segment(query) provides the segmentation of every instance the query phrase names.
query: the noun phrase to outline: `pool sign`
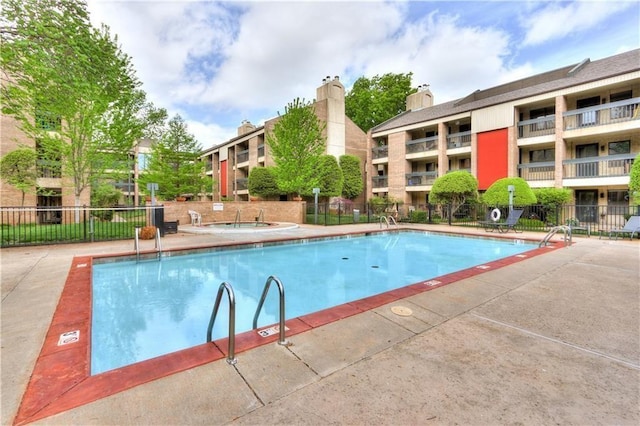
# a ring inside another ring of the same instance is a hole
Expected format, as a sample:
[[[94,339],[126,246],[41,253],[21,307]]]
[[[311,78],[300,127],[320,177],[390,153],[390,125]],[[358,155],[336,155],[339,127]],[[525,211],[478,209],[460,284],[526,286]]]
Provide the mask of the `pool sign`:
[[[213,211],[223,211],[224,209],[224,203],[213,203]]]
[[[61,334],[58,341],[58,346],[66,345],[67,344],[74,343],[79,341],[80,331],[78,330],[73,330],[75,331],[66,332]]]
[[[279,333],[280,329],[278,325],[272,327],[261,330],[258,331],[258,334],[262,337],[267,337]],[[285,331],[289,331],[289,328],[285,326]]]

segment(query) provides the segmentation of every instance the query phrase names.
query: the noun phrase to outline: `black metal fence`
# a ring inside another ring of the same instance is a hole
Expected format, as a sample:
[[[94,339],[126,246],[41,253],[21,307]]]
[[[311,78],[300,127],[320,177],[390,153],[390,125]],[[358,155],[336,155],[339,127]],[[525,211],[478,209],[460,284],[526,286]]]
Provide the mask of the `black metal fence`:
[[[482,204],[465,204],[458,206],[435,204],[420,205],[394,204],[359,204],[348,202],[309,204],[307,208],[306,224],[334,225],[358,223],[367,223],[390,222],[389,215],[397,222],[438,224],[443,223],[455,226],[482,227],[482,222],[492,220],[490,216],[494,209],[499,209],[501,222],[507,218],[510,210],[509,206],[489,206]],[[596,234],[623,227],[629,217],[633,215],[640,215],[640,206],[563,205],[559,206],[531,205],[513,208],[524,210],[516,228],[521,230],[547,232],[550,227],[561,225],[572,225],[575,233]]]
[[[128,239],[134,238],[135,228],[158,223],[164,224],[164,206],[143,207],[92,208],[85,206],[79,207],[49,207],[45,208],[27,207],[0,207],[0,246],[3,247],[101,241]]]

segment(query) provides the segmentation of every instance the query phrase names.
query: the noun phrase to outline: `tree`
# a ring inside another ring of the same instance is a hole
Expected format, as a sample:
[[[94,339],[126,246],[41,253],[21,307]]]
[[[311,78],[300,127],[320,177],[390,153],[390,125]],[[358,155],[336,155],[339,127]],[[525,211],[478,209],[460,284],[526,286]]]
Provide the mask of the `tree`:
[[[570,201],[572,195],[570,190],[566,188],[537,188],[532,190],[538,203],[546,207],[553,208],[560,206]]]
[[[35,191],[37,179],[36,163],[37,155],[33,149],[24,147],[10,152],[0,159],[0,177],[8,184],[21,191],[21,206],[24,206],[25,195],[29,192]]]
[[[149,183],[157,183],[159,188],[156,193],[161,199],[170,200],[180,196],[196,196],[201,193],[211,191],[212,181],[204,174],[204,164],[199,159],[201,148],[194,136],[189,133],[185,121],[177,114],[168,123],[168,128],[159,140],[152,145],[148,169],[140,178],[140,182],[145,186]]]
[[[250,170],[248,178],[248,189],[250,194],[253,195],[267,198],[271,196],[275,196],[280,194],[276,180],[274,171],[272,167],[255,167]]]
[[[406,107],[406,99],[409,94],[413,93],[417,90],[411,88],[412,72],[405,74],[398,74],[388,73],[381,76],[377,75],[370,79],[363,76],[357,79],[345,98],[345,112],[348,117],[365,132],[379,124],[405,111]]]
[[[2,48],[0,55],[3,73],[2,98],[2,113],[14,116],[25,134],[38,142],[38,155],[41,160],[60,163],[63,174],[72,180],[76,206],[80,205],[80,196],[96,176],[111,166],[104,158],[105,153],[126,152],[131,148],[131,142],[113,129],[127,130],[128,126],[120,122],[129,115],[109,113],[129,105],[139,83],[132,68],[130,58],[122,52],[106,26],[96,29],[91,26],[86,3],[78,0],[5,0],[2,4]]]
[[[313,188],[318,186],[316,172],[319,159],[325,148],[325,138],[323,134],[326,125],[320,121],[315,114],[313,104],[297,98],[285,107],[285,113],[274,126],[273,131],[267,134],[267,143],[272,154],[276,167],[276,178],[278,186],[283,193],[290,193],[296,196],[305,195],[311,195]]]
[[[320,190],[319,196],[324,197],[333,197],[341,195],[344,181],[342,170],[341,170],[337,160],[333,155],[322,155],[319,160],[316,174],[318,183],[318,187]]]
[[[468,199],[476,200],[478,197],[478,183],[476,178],[467,171],[453,171],[437,178],[434,182],[431,192],[429,194],[429,203],[442,203],[451,205],[451,214],[455,213],[461,205],[465,203]]]
[[[361,168],[360,158],[352,155],[342,155],[339,159],[339,163],[344,177],[344,181],[342,191],[343,196],[348,199],[354,199],[362,193],[364,185]]]
[[[518,206],[524,206],[534,204],[538,201],[537,200],[535,195],[525,180],[518,177],[510,177],[497,180],[490,186],[482,196],[482,201],[488,205],[494,206],[509,205],[509,195],[508,186],[513,185],[515,190],[513,200],[513,205]]]
[[[630,179],[629,186],[630,196],[633,204],[640,205],[640,153],[635,158],[630,171]]]
[[[571,190],[564,188],[539,188],[535,189],[532,189],[538,203],[542,205],[542,209],[539,213],[539,219],[546,223],[557,223],[558,207],[570,201],[572,196]]]

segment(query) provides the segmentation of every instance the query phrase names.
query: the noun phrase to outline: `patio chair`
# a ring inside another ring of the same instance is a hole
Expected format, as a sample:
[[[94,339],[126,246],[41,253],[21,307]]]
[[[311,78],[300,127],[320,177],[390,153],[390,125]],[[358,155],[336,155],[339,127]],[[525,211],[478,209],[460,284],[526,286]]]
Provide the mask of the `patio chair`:
[[[191,210],[188,211],[191,219],[191,225],[194,226],[201,226],[201,214],[195,211]]]
[[[634,234],[640,235],[640,216],[631,216],[625,224],[623,228],[617,229],[613,229],[609,231],[609,239],[615,234],[615,240],[619,234],[630,234],[630,240],[633,240]]]
[[[487,222],[485,225],[485,229],[489,231],[498,230],[498,232],[507,232],[512,229],[515,232],[520,232],[515,228],[520,218],[523,213],[523,209],[513,209],[509,214],[505,222]]]

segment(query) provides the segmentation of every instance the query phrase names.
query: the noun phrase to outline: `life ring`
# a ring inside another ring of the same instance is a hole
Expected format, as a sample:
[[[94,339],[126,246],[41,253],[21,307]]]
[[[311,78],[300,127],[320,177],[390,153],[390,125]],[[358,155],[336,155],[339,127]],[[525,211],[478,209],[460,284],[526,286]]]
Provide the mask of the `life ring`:
[[[496,222],[500,219],[501,215],[501,213],[499,209],[496,208],[491,211],[491,219],[495,222]]]

